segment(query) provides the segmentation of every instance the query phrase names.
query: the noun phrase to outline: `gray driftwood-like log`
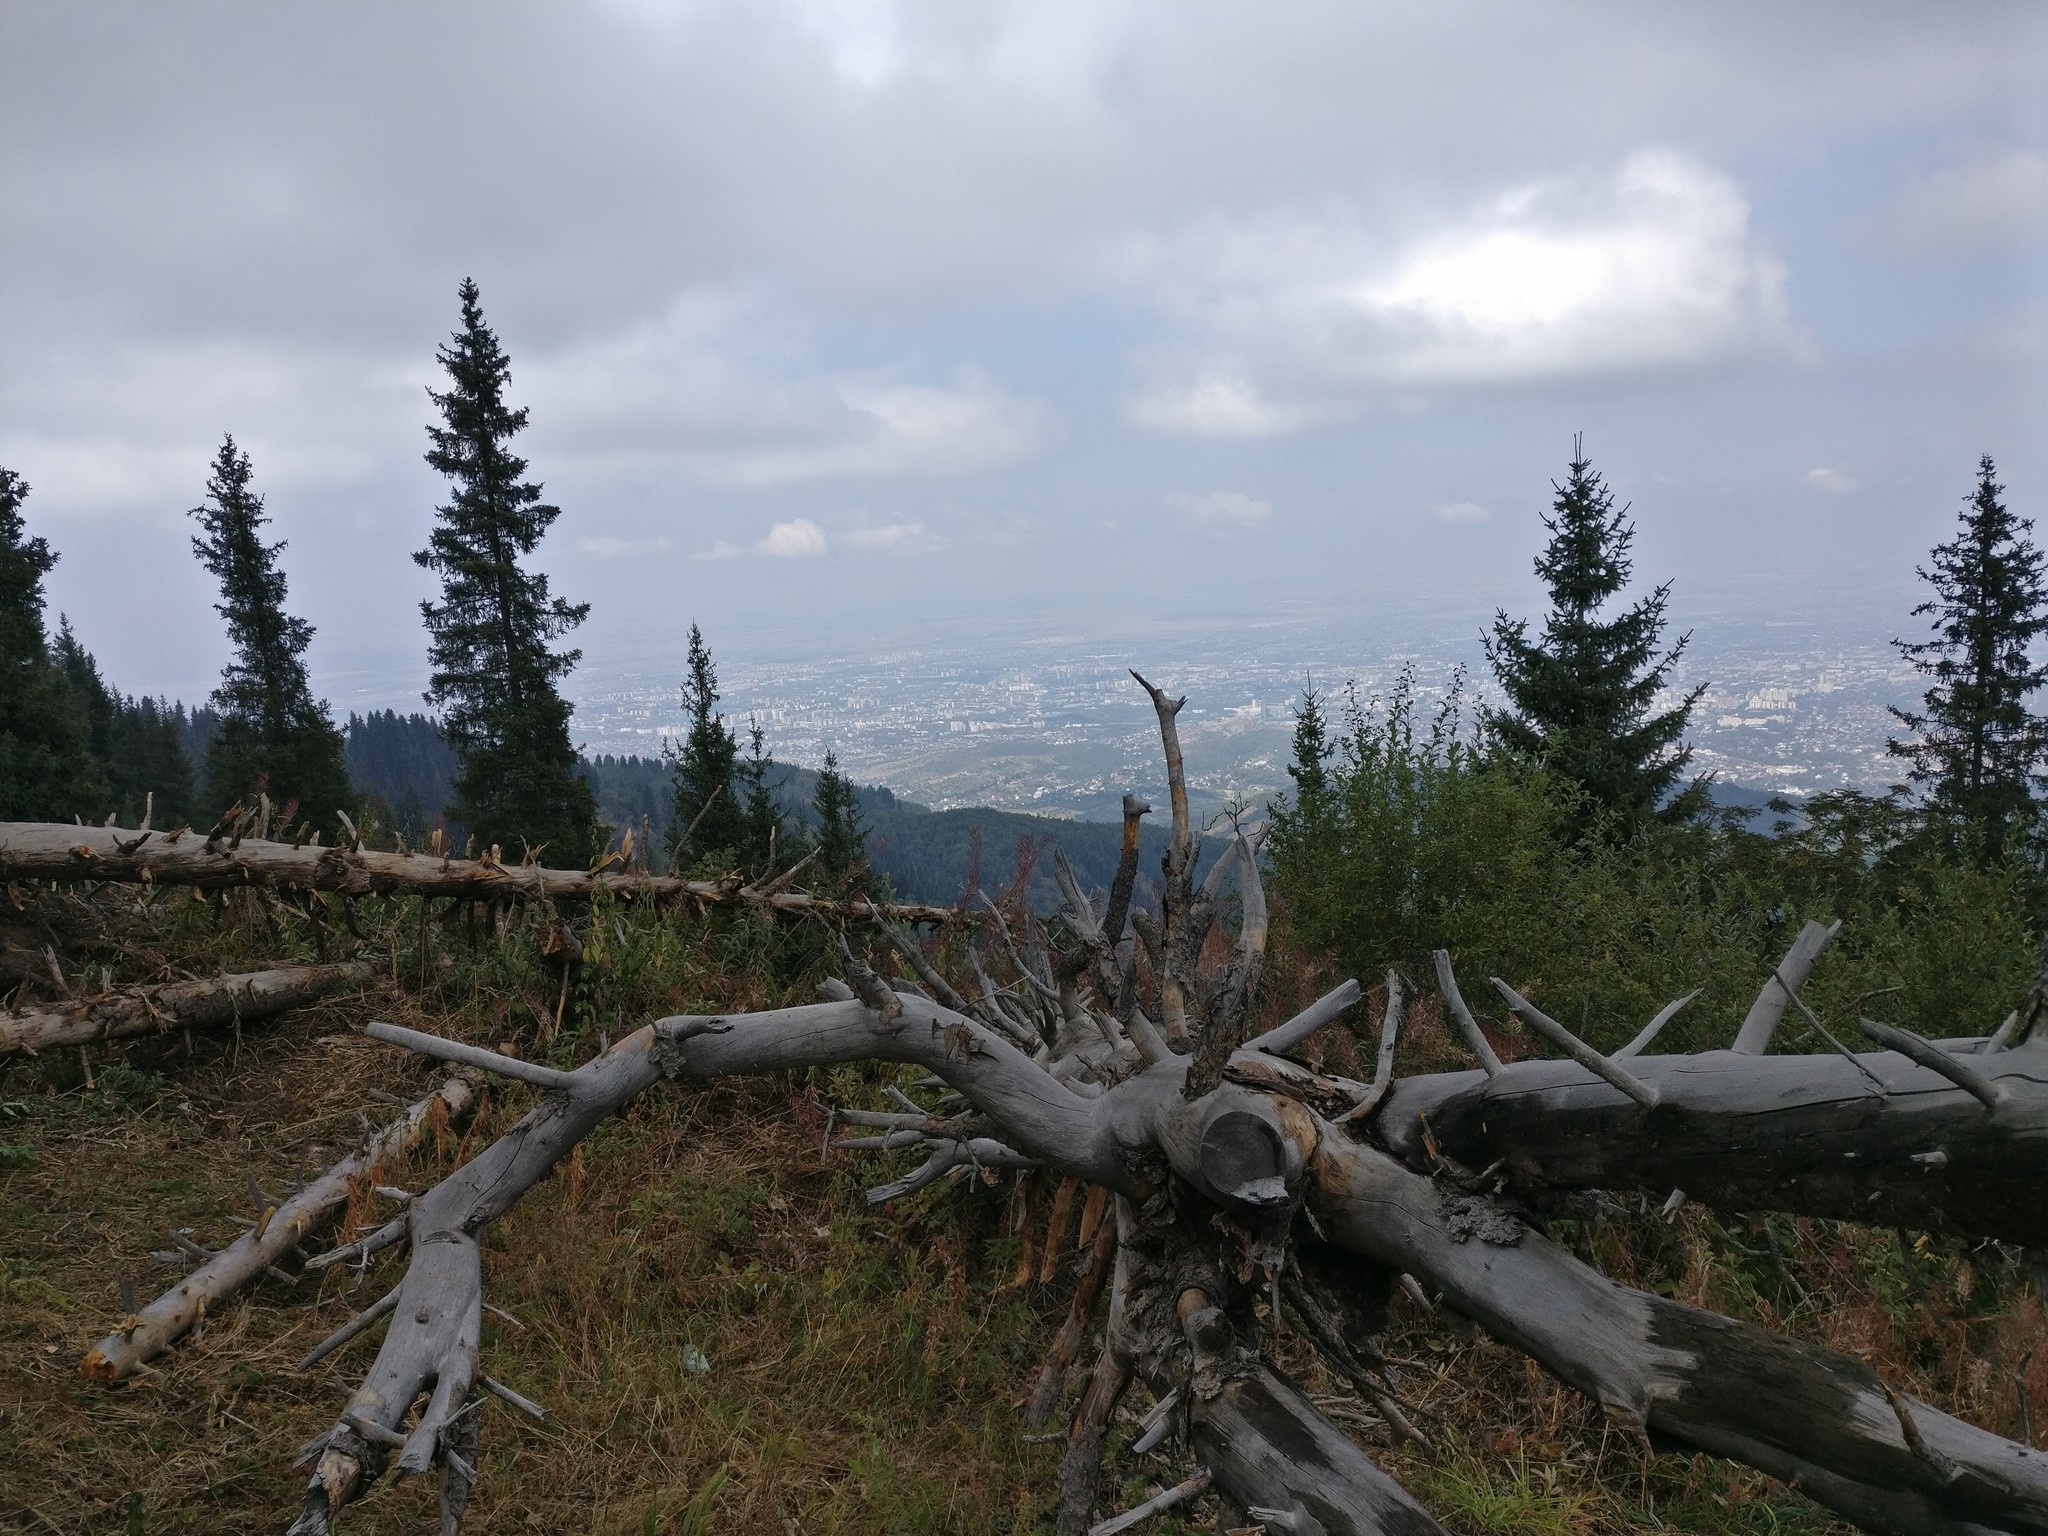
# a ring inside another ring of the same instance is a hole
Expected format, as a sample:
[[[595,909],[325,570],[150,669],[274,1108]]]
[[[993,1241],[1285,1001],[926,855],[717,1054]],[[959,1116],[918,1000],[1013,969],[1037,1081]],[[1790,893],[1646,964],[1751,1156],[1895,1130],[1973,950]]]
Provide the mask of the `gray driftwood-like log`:
[[[213,1029],[271,1016],[313,1002],[340,988],[361,985],[373,972],[367,961],[298,966],[126,989],[10,1013],[0,1012],[0,1058],[54,1048],[123,1040],[178,1028]]]
[[[361,896],[407,894],[436,898],[496,901],[535,899],[584,902],[602,890],[622,899],[755,909],[785,917],[817,916],[844,922],[870,919],[940,925],[970,920],[962,910],[939,906],[874,903],[863,898],[841,901],[767,885],[758,889],[734,876],[712,882],[605,869],[592,872],[503,862],[493,857],[472,860],[422,853],[400,853],[198,834],[189,830],[154,832],[45,823],[0,823],[0,882],[26,880],[144,882],[216,890],[255,887]]]
[[[437,1122],[443,1125],[467,1111],[475,1093],[470,1081],[452,1077],[430,1094],[409,1106],[394,1122],[278,1204],[261,1208],[249,1230],[216,1254],[182,1243],[203,1261],[191,1274],[128,1318],[86,1355],[81,1371],[89,1378],[113,1383],[131,1375],[218,1309],[224,1302],[274,1269],[292,1250],[331,1221],[345,1205],[356,1181],[373,1179],[379,1167],[398,1158]]]
[[[1627,1071],[1657,1089],[1659,1104],[1647,1110],[1572,1062],[1539,1058],[1506,1065],[1492,1079],[1480,1071],[1411,1078],[1396,1084],[1376,1120],[1385,1143],[1416,1168],[1430,1168],[1429,1139],[1442,1155],[1474,1171],[1504,1160],[1511,1191],[1532,1201],[1553,1190],[1631,1189],[1661,1197],[1674,1188],[1711,1207],[1736,1212],[1779,1211],[2033,1245],[2048,1231],[2048,1041],[2036,1039],[2017,1049],[1959,1058],[2013,1092],[2011,1104],[1994,1110],[1944,1076],[1899,1054],[1752,1056],[1726,1051],[1627,1060]]]
[[[1388,976],[1372,1083],[1321,1074],[1282,1056],[1361,999],[1350,983],[1278,1027],[1257,1035],[1266,930],[1253,827],[1199,872],[1170,698],[1146,684],[1161,726],[1174,816],[1159,919],[1131,915],[1136,835],[1106,897],[1059,870],[1066,910],[1051,920],[991,910],[1005,970],[970,952],[974,984],[955,986],[905,934],[885,935],[909,976],[891,983],[842,941],[842,973],[818,1003],[754,1013],[658,1019],[566,1073],[385,1025],[371,1029],[384,1042],[505,1075],[538,1096],[520,1122],[345,1256],[403,1244],[407,1262],[394,1288],[307,1357],[309,1366],[386,1327],[341,1416],[304,1448],[313,1470],[293,1532],[318,1536],[387,1469],[441,1477],[444,1534],[457,1526],[473,1480],[482,1397],[524,1400],[482,1374],[479,1236],[607,1117],[665,1078],[688,1083],[872,1059],[915,1066],[925,1098],[891,1087],[888,1107],[835,1109],[824,1150],[921,1155],[921,1166],[875,1191],[894,1199],[934,1181],[1029,1167],[1098,1186],[1114,1204],[1114,1241],[1097,1231],[1047,1393],[1090,1338],[1102,1343],[1067,1423],[1057,1536],[1127,1528],[1139,1513],[1098,1519],[1108,1425],[1128,1392],[1153,1396],[1140,1444],[1182,1462],[1169,1503],[1208,1495],[1271,1530],[1323,1536],[1422,1536],[1441,1527],[1264,1357],[1261,1329],[1284,1309],[1360,1401],[1357,1415],[1419,1440],[1376,1342],[1394,1286],[1430,1294],[1595,1400],[1628,1433],[1759,1467],[1866,1530],[1925,1536],[2048,1535],[2048,1458],[1893,1391],[1861,1362],[1613,1283],[1529,1226],[1519,1204],[1559,1190],[1680,1186],[1695,1200],[1999,1236],[2039,1229],[2040,1148],[2048,1137],[2048,1048],[2012,1029],[1976,1046],[1936,1045],[1874,1022],[1864,1032],[1895,1050],[1772,1057],[1765,1051],[1832,931],[1811,925],[1723,1052],[1646,1055],[1671,1007],[1615,1058],[1598,1057],[1504,982],[1499,991],[1568,1057],[1501,1064],[1463,1004],[1448,955],[1437,957],[1438,981],[1482,1068],[1397,1081],[1392,1070],[1407,988]],[[1230,945],[1211,945],[1224,869],[1236,868],[1245,916]]]

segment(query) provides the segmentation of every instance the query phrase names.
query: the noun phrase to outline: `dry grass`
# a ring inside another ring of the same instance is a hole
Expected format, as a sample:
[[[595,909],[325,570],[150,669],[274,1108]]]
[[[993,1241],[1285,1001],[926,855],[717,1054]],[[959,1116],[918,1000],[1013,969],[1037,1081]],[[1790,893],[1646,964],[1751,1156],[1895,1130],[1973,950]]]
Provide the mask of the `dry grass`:
[[[876,1167],[817,1156],[816,1103],[871,1101],[878,1077],[848,1068],[806,1079],[651,1092],[486,1236],[487,1296],[524,1326],[486,1319],[486,1369],[555,1411],[547,1426],[489,1407],[473,1531],[1023,1533],[1047,1528],[1058,1447],[1025,1444],[1017,1410],[1060,1313],[1068,1279],[1014,1289],[1013,1186],[939,1189],[880,1212],[860,1198]],[[0,1080],[0,1309],[0,1529],[73,1533],[279,1531],[299,1502],[294,1448],[328,1424],[374,1345],[363,1340],[301,1379],[290,1363],[397,1275],[396,1259],[288,1289],[269,1282],[132,1384],[110,1391],[84,1382],[77,1363],[118,1314],[124,1277],[145,1297],[180,1273],[149,1258],[171,1225],[220,1241],[248,1211],[251,1172],[271,1187],[339,1154],[374,1088],[412,1097],[431,1080],[427,1067],[350,1032],[368,1016],[392,1017],[570,1062],[656,1010],[776,1002],[809,990],[816,948],[724,924],[605,912],[594,960],[555,1026],[560,985],[526,927],[468,953],[458,925],[437,936],[423,996],[413,909],[398,908],[372,936],[397,954],[396,979],[235,1040],[157,1041],[99,1062],[89,1091],[73,1058],[15,1065]],[[1834,1529],[1796,1493],[1705,1457],[1650,1456],[1525,1360],[1458,1323],[1397,1306],[1390,1348],[1438,1443],[1431,1453],[1391,1446],[1290,1332],[1275,1335],[1275,1353],[1457,1532],[1822,1532]],[[1673,1225],[1637,1216],[1566,1237],[1618,1277],[1856,1352],[1940,1405],[2011,1435],[2019,1431],[2011,1368],[2043,1335],[2039,1309],[1990,1255],[1921,1254],[1912,1276],[1890,1236],[1778,1221],[1782,1271],[1756,1231],[1689,1210]],[[313,930],[263,907],[222,915],[176,900],[144,914],[67,897],[57,919],[74,956],[123,980],[311,953]],[[343,1519],[352,1532],[432,1529],[432,1485],[384,1487]],[[1124,1431],[1111,1451],[1127,1499],[1186,1470],[1174,1452],[1132,1460]],[[468,1146],[507,1127],[528,1103],[524,1089],[494,1087]],[[390,1176],[415,1188],[465,1154],[452,1138]],[[1412,1050],[1438,1050],[1442,1028],[1421,1009]]]

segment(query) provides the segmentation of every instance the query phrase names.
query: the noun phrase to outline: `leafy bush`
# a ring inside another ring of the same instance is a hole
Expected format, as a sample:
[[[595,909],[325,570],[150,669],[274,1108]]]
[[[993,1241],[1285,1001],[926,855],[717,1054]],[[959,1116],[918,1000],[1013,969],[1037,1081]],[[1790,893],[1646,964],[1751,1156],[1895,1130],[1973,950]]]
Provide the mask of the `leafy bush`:
[[[1859,1010],[1936,1035],[1988,1033],[2024,993],[2033,949],[2033,871],[2014,859],[1985,864],[1943,850],[1898,803],[1848,793],[1825,798],[1803,820],[1754,829],[1736,815],[1586,832],[1584,795],[1539,765],[1494,749],[1466,724],[1466,702],[1456,682],[1431,708],[1407,674],[1383,701],[1346,696],[1342,733],[1313,766],[1318,748],[1297,732],[1296,796],[1279,811],[1272,849],[1275,889],[1294,943],[1368,980],[1390,967],[1433,987],[1432,949],[1451,950],[1467,1000],[1480,1015],[1504,1013],[1486,979],[1496,974],[1603,1048],[1623,1043],[1663,1004],[1698,987],[1702,995],[1666,1033],[1670,1050],[1727,1046],[1742,1015],[1806,919],[1842,920],[1841,933],[1803,995],[1834,1028],[1851,1032]],[[1792,1048],[1815,1048],[1796,1017],[1784,1033]]]

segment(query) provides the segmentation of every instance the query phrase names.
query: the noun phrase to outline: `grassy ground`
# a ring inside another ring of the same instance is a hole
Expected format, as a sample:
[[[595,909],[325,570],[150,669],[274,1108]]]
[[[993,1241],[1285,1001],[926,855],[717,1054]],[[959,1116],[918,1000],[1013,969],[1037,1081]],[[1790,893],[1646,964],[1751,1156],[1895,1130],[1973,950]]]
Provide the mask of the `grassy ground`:
[[[802,1078],[651,1092],[486,1235],[487,1297],[521,1325],[486,1317],[486,1369],[555,1411],[545,1426],[488,1406],[473,1531],[1023,1533],[1047,1528],[1058,1447],[1026,1442],[1017,1413],[1063,1306],[1070,1276],[1020,1284],[1016,1185],[945,1186],[876,1212],[860,1196],[885,1171],[841,1153],[820,1164],[819,1104],[872,1104],[881,1076],[848,1068]],[[181,1272],[150,1257],[176,1225],[213,1244],[251,1213],[250,1174],[271,1189],[336,1157],[356,1134],[372,1088],[413,1098],[433,1081],[428,1066],[351,1032],[370,1016],[429,1026],[566,1065],[660,1011],[758,1006],[809,995],[823,960],[814,936],[783,937],[729,921],[602,911],[585,930],[588,962],[567,994],[544,949],[546,914],[522,914],[496,939],[436,920],[423,966],[416,907],[365,905],[358,920],[391,967],[373,989],[228,1038],[157,1040],[95,1058],[90,1088],[75,1055],[13,1065],[0,1076],[0,1530],[151,1533],[281,1531],[299,1502],[294,1448],[329,1424],[374,1346],[363,1340],[301,1379],[290,1363],[396,1277],[397,1259],[288,1288],[271,1281],[118,1390],[84,1383],[78,1361],[118,1315],[123,1279],[147,1298]],[[1390,1346],[1436,1445],[1394,1448],[1286,1332],[1274,1351],[1449,1527],[1462,1532],[1828,1532],[1813,1506],[1772,1482],[1707,1459],[1648,1455],[1575,1394],[1455,1320],[1422,1317],[1401,1302]],[[2013,1370],[2043,1334],[2039,1309],[1994,1254],[1903,1253],[1891,1236],[1779,1220],[1767,1231],[1689,1211],[1671,1225],[1639,1213],[1568,1237],[1616,1276],[1861,1353],[1935,1402],[2007,1433],[2019,1433]],[[240,968],[342,947],[346,934],[263,905],[43,894],[12,920],[63,941],[69,971],[116,981]],[[476,1123],[388,1175],[415,1189],[509,1124],[529,1103],[526,1089],[494,1085]],[[431,1530],[434,1490],[422,1482],[382,1488],[343,1518],[350,1532]],[[1119,1443],[1109,1462],[1130,1501],[1187,1469],[1174,1453],[1131,1459]],[[1447,1047],[1426,1009],[1409,1047],[1419,1066]]]

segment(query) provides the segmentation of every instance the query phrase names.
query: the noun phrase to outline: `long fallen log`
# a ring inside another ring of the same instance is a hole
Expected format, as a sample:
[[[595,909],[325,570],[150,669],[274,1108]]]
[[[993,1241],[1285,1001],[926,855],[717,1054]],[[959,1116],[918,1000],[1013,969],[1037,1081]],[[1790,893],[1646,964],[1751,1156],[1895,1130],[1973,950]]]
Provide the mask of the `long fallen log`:
[[[1628,1059],[1626,1070],[1654,1090],[1658,1103],[1646,1109],[1571,1060],[1529,1059],[1498,1070],[1421,1075],[1396,1083],[1377,1113],[1375,1130],[1412,1169],[1431,1170],[1439,1153],[1474,1171],[1500,1163],[1517,1193],[1534,1198],[1546,1190],[1635,1189],[1660,1197],[1675,1189],[1713,1208],[1735,1211],[1781,1211],[1868,1224],[2035,1244],[2048,1223],[2048,1042],[2031,1041],[2022,1048],[1954,1056],[2004,1096],[1994,1110],[1941,1073],[1891,1051],[1838,1055],[1761,1056],[1728,1051]]]
[[[249,839],[208,839],[195,832],[137,832],[51,823],[0,823],[0,882],[23,880],[148,882],[216,890],[246,887],[332,892],[348,896],[411,894],[434,898],[587,901],[602,890],[625,900],[676,901],[763,911],[785,917],[826,916],[834,919],[944,925],[977,920],[964,909],[920,904],[880,903],[861,897],[842,899],[750,886],[734,876],[716,881],[612,871],[589,872],[437,856]]]
[[[266,1017],[309,1003],[333,991],[368,979],[373,969],[366,961],[290,967],[134,988],[12,1013],[0,1013],[0,1057],[137,1037],[176,1028],[213,1028]]]
[[[112,1383],[128,1377],[219,1308],[222,1303],[269,1271],[291,1248],[331,1219],[346,1204],[353,1181],[374,1175],[381,1164],[400,1157],[428,1130],[466,1112],[476,1090],[466,1078],[451,1077],[432,1093],[409,1106],[397,1120],[276,1207],[264,1210],[251,1230],[201,1264],[198,1269],[129,1318],[85,1356],[81,1372],[89,1378]]]
[[[1741,1461],[1792,1483],[1813,1499],[1867,1530],[1942,1536],[2048,1532],[2048,1458],[1895,1392],[1860,1360],[1616,1283],[1575,1259],[1483,1196],[1461,1196],[1380,1152],[1325,1129],[1309,1172],[1308,1200],[1334,1243],[1439,1289],[1446,1304],[1596,1400],[1622,1426],[1660,1441]]]

